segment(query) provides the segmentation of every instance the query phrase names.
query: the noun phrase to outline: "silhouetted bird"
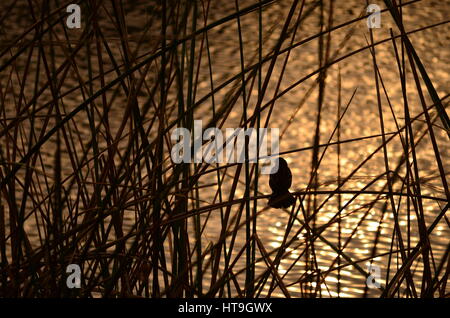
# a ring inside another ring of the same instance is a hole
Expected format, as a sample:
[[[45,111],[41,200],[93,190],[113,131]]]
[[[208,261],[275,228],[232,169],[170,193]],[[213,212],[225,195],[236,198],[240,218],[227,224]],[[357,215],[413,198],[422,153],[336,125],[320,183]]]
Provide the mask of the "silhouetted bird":
[[[295,200],[294,196],[288,191],[292,183],[292,174],[289,168],[287,162],[283,158],[279,157],[278,162],[278,172],[270,174],[269,184],[272,190],[272,193],[269,199],[268,203],[270,207],[277,208],[287,208],[294,204]]]

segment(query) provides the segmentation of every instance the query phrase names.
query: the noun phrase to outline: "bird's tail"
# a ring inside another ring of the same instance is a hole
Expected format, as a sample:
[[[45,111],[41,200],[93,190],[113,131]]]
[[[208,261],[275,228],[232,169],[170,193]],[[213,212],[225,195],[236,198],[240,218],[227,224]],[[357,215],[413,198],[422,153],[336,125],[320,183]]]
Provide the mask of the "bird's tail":
[[[272,193],[271,198],[270,196],[268,204],[270,207],[277,208],[287,208],[294,204],[295,202],[295,197],[288,191],[281,193]]]

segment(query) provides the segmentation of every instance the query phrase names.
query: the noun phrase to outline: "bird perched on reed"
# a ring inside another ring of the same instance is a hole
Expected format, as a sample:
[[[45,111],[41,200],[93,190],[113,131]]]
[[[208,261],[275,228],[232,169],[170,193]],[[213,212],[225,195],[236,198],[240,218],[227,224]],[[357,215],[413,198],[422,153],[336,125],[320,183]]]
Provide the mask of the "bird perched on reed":
[[[277,208],[287,208],[294,204],[295,200],[294,196],[288,191],[292,183],[292,174],[285,159],[279,157],[278,162],[278,170],[274,173],[270,174],[269,183],[272,193],[269,199],[268,203],[270,207]]]

